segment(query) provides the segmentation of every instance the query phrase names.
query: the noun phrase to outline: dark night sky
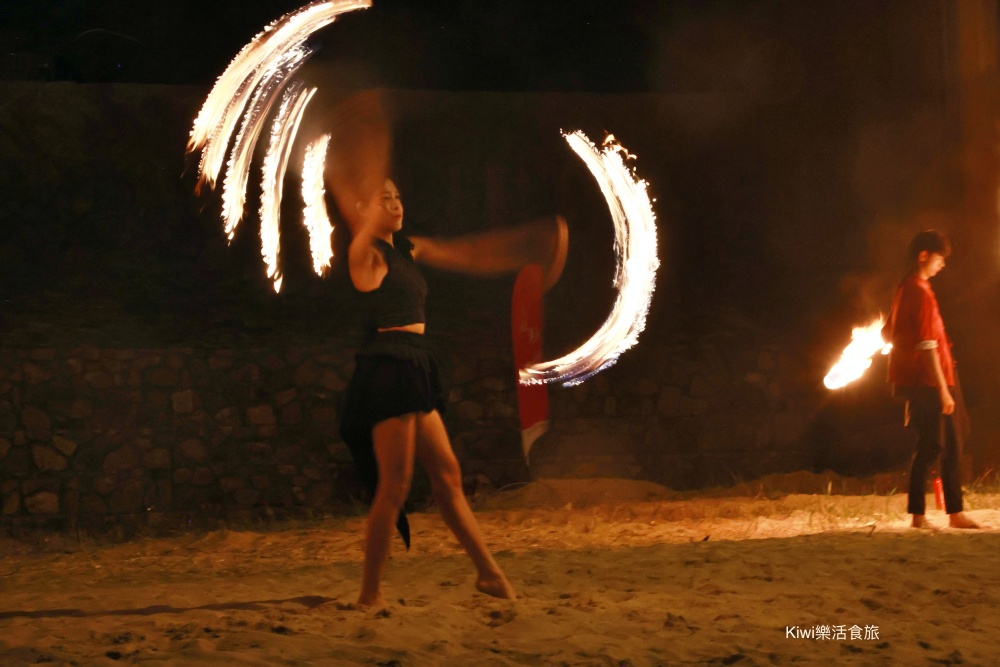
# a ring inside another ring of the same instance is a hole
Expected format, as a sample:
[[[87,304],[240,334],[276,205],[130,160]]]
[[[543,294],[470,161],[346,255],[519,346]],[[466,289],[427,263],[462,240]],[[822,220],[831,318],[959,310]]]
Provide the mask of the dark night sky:
[[[483,0],[376,0],[371,10],[353,12],[314,37],[314,44],[321,47],[318,59],[336,58],[359,64],[386,87],[464,90],[539,90],[629,92],[661,89],[654,66],[659,46],[678,27],[722,14],[740,14],[747,20],[775,2],[751,4],[717,0],[572,0],[487,2]],[[268,22],[303,5],[305,0],[17,0],[0,2],[0,48],[7,53],[26,52],[41,60],[44,78],[84,81],[123,81],[147,83],[210,83],[232,56]]]

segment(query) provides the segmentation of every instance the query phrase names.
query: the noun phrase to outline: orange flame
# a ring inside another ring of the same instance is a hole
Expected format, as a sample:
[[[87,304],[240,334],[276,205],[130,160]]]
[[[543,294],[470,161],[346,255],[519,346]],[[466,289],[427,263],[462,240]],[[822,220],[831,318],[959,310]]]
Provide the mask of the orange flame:
[[[333,254],[331,243],[332,229],[325,200],[324,174],[327,152],[331,138],[329,133],[312,142],[307,148],[303,159],[302,176],[302,196],[305,204],[303,222],[309,234],[314,271],[321,277],[325,269],[329,268]]]
[[[825,386],[830,389],[836,389],[841,388],[861,377],[872,364],[872,357],[879,352],[884,355],[888,354],[892,346],[883,340],[881,331],[885,324],[885,318],[881,316],[867,326],[854,328],[852,332],[852,341],[844,350],[839,361],[832,367],[824,379]]]
[[[261,227],[262,255],[267,266],[267,276],[273,280],[275,292],[280,291],[282,279],[277,260],[279,248],[280,214],[284,178],[295,137],[306,107],[315,93],[315,88],[304,91],[297,81],[286,93],[273,123],[270,143],[264,159],[260,215],[261,219]]]
[[[244,117],[242,125],[233,146],[227,165],[222,198],[223,204],[223,218],[227,237],[231,241],[235,234],[235,230],[243,215],[249,171],[255,147],[266,118],[282,91],[287,81],[304,61],[309,53],[300,48],[294,48],[284,55],[276,62],[268,67],[263,79],[255,92]]]
[[[562,382],[564,386],[576,385],[615,363],[619,355],[637,342],[638,335],[644,328],[658,267],[655,218],[645,182],[637,179],[624,160],[633,157],[609,134],[600,151],[581,131],[563,134],[570,146],[585,163],[598,183],[610,209],[615,231],[616,271],[614,281],[618,294],[610,315],[597,332],[577,349],[556,360],[535,364],[519,371],[519,381],[523,384]]]
[[[239,118],[248,103],[248,99],[269,74],[280,68],[281,63],[300,56],[302,61],[310,54],[304,47],[305,40],[314,32],[330,24],[342,13],[371,6],[370,0],[329,0],[312,3],[273,22],[241,50],[217,81],[196,118],[188,144],[188,152],[202,149],[199,171],[199,184],[204,183],[213,188],[223,163],[226,149]]]

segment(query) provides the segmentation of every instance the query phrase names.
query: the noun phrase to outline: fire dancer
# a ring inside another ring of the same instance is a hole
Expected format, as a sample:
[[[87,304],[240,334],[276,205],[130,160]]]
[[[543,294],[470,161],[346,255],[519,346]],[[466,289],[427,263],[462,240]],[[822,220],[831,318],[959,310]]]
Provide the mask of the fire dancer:
[[[889,379],[898,394],[906,399],[906,420],[917,432],[919,436],[911,466],[907,510],[912,516],[911,525],[916,528],[936,528],[925,518],[925,498],[926,478],[930,465],[940,456],[945,505],[951,528],[976,529],[980,526],[964,514],[959,462],[963,429],[957,418],[964,418],[964,409],[957,383],[950,341],[946,333],[936,298],[929,281],[943,269],[950,250],[949,240],[940,233],[929,229],[916,235],[908,248],[913,269],[897,288],[891,312],[883,334],[884,339],[892,344],[888,367]]]
[[[355,204],[356,216],[347,216],[353,234],[347,257],[351,280],[363,300],[367,318],[366,342],[356,357],[356,366],[345,401],[340,431],[368,485],[376,488],[368,519],[362,587],[357,603],[362,606],[383,605],[379,585],[395,522],[408,545],[408,526],[401,510],[408,494],[415,457],[430,477],[433,494],[445,522],[472,559],[478,572],[476,589],[494,597],[515,599],[515,592],[487,548],[463,491],[461,472],[440,415],[445,406],[434,353],[424,337],[426,322],[424,307],[427,286],[415,263],[419,262],[439,268],[479,274],[513,270],[531,261],[547,265],[550,281],[559,276],[565,258],[567,233],[562,217],[549,218],[508,231],[491,232],[457,239],[406,238],[402,236],[403,206],[396,185],[388,179],[370,202]]]

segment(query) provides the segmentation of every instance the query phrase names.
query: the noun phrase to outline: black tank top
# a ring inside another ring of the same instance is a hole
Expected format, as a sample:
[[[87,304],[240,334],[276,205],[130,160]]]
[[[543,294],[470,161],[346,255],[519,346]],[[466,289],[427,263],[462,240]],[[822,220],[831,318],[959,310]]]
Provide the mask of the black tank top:
[[[382,253],[387,266],[387,272],[378,288],[360,294],[366,315],[366,337],[371,338],[378,329],[426,322],[425,303],[427,292],[427,285],[413,259],[411,252],[413,245],[406,237],[395,235],[392,245],[381,239],[375,239],[374,244]]]

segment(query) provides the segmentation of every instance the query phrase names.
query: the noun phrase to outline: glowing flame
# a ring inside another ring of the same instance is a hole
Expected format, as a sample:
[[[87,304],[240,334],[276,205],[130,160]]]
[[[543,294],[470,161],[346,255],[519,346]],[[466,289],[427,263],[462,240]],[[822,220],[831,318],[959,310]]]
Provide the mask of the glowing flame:
[[[243,216],[249,172],[254,150],[267,116],[284,88],[286,82],[305,61],[310,52],[301,48],[293,48],[267,67],[261,84],[257,87],[243,120],[242,125],[233,146],[227,166],[223,191],[223,218],[228,239],[232,241],[237,226]]]
[[[824,379],[825,386],[830,389],[838,389],[860,378],[871,365],[873,356],[880,352],[884,355],[888,354],[892,346],[883,340],[881,331],[885,324],[885,318],[881,316],[867,326],[854,328],[852,332],[852,341],[844,350],[839,361],[833,366]]]
[[[620,354],[634,345],[644,326],[655,283],[658,266],[655,218],[644,180],[637,180],[623,159],[633,157],[609,134],[601,151],[580,131],[563,134],[570,146],[585,163],[597,181],[610,209],[615,231],[616,270],[614,281],[618,294],[610,316],[592,337],[571,353],[552,361],[538,363],[520,370],[519,379],[522,384],[562,382],[565,387],[578,384],[614,363]]]
[[[303,222],[308,231],[314,270],[318,275],[322,275],[325,269],[329,268],[333,254],[331,243],[331,235],[332,229],[325,201],[324,174],[326,157],[331,135],[327,134],[308,145],[304,156],[302,172],[302,194],[305,205]]]
[[[267,266],[267,274],[274,282],[274,288],[276,292],[280,290],[282,277],[278,268],[277,259],[280,243],[279,236],[280,210],[284,178],[295,137],[305,109],[315,92],[315,87],[303,92],[300,82],[294,82],[286,92],[272,126],[270,143],[264,158],[260,215],[261,225],[262,256]]]
[[[203,149],[199,167],[199,180],[213,189],[225,157],[225,152],[237,122],[247,104],[248,100],[264,79],[281,69],[281,64],[297,51],[301,52],[303,61],[309,54],[303,46],[306,39],[314,32],[332,23],[339,14],[357,9],[371,7],[371,0],[328,0],[312,3],[273,22],[241,50],[217,81],[196,118],[188,144],[188,151]]]

